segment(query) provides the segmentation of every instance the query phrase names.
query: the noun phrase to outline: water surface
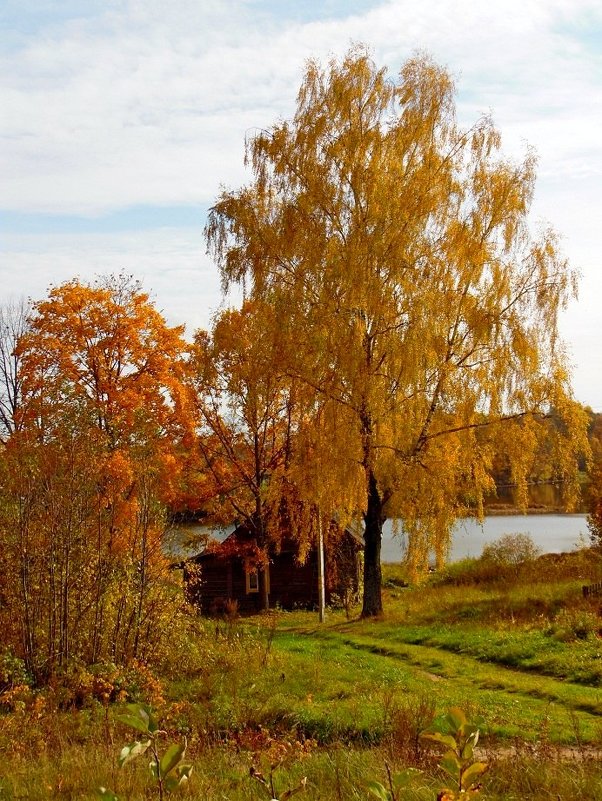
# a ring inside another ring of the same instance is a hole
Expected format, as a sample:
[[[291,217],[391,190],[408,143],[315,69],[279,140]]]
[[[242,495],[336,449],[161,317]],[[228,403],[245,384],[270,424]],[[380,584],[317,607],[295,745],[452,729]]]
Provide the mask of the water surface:
[[[506,534],[524,533],[530,535],[536,545],[544,553],[552,552],[557,553],[569,551],[589,542],[586,514],[536,514],[532,515],[504,515],[487,517],[481,524],[473,519],[459,520],[454,529],[450,557],[450,561],[457,561],[469,557],[479,557],[485,545],[498,539]],[[384,527],[381,559],[385,562],[397,562],[403,557],[404,535],[392,535],[393,522],[388,520]]]
[[[449,561],[456,561],[469,557],[478,557],[482,552],[484,545],[498,539],[506,534],[524,533],[530,535],[542,552],[565,552],[589,543],[586,514],[536,514],[534,515],[512,515],[490,516],[481,524],[472,519],[461,520],[455,525]],[[202,540],[186,549],[182,548],[183,542],[195,535],[201,538],[209,534],[221,540],[232,531],[232,527],[216,531],[197,525],[181,526],[173,532],[173,546],[168,544],[167,549],[172,555],[189,556],[202,550]],[[387,521],[384,526],[381,558],[383,562],[398,562],[402,559],[404,546],[404,534],[393,534],[393,521]]]

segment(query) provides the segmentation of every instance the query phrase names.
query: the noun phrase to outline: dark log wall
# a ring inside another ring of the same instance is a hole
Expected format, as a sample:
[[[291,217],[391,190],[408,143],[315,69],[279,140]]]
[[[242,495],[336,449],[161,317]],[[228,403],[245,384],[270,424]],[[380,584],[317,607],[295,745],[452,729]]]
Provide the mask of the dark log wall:
[[[270,599],[271,605],[277,605],[285,609],[293,609],[297,607],[312,607],[317,605],[318,599],[317,574],[317,561],[315,552],[310,554],[305,564],[300,565],[296,562],[293,554],[289,552],[276,555],[273,562],[270,566]]]
[[[204,614],[214,614],[222,612],[227,601],[236,599],[240,613],[254,613],[260,610],[260,596],[258,592],[246,593],[246,578],[242,560],[235,558],[225,560],[214,557],[205,557],[193,566],[185,568],[184,577],[188,600],[198,606]],[[274,555],[270,568],[270,607],[279,606],[285,609],[292,609],[296,607],[310,607],[317,604],[317,567],[315,555],[303,565],[297,565],[291,552]]]
[[[236,600],[239,612],[246,614],[258,612],[261,606],[260,593],[246,593],[246,578],[242,559],[236,557],[220,558],[216,555],[208,554],[188,562],[184,569],[184,580],[188,600],[198,606],[203,614],[220,614],[225,610],[229,601]],[[285,551],[274,555],[269,568],[270,580],[270,607],[279,606],[284,609],[305,608],[317,608],[318,602],[317,551],[312,550],[304,564],[300,565],[291,551]],[[344,537],[327,555],[326,575],[327,579],[327,603],[334,593],[341,598],[350,590],[357,591],[358,583],[357,543]]]
[[[253,613],[259,611],[260,605],[259,593],[246,593],[246,577],[241,559],[226,560],[215,557],[206,557],[197,563],[200,575],[192,590],[187,582],[189,600],[197,605],[203,614],[219,614],[223,612],[228,601],[237,600],[238,610],[244,613]],[[185,572],[184,580],[187,581]]]

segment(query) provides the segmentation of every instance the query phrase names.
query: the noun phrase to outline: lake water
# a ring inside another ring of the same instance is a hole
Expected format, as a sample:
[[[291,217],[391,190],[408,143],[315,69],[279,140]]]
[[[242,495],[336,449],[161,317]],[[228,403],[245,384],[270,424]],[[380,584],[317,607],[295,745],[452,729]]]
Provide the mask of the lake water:
[[[484,545],[498,539],[506,534],[524,533],[530,535],[534,542],[544,553],[551,552],[559,553],[572,550],[584,543],[589,544],[586,514],[536,514],[534,515],[504,515],[487,517],[481,524],[473,519],[459,520],[454,529],[450,557],[450,561],[456,561],[469,557],[477,557],[481,555]],[[387,521],[384,528],[381,557],[383,562],[397,562],[402,558],[404,535],[392,535],[392,521]]]
[[[566,552],[589,542],[586,514],[536,514],[534,515],[512,515],[490,516],[481,524],[471,519],[462,520],[457,523],[454,532],[450,556],[450,561],[457,561],[467,557],[479,557],[485,544],[496,540],[506,534],[524,533],[530,535],[542,552]],[[387,521],[384,527],[381,557],[383,562],[398,562],[402,559],[404,542],[403,534],[394,536],[392,521]],[[174,530],[173,545],[166,548],[175,556],[193,555],[203,549],[201,545],[185,549],[181,546],[184,540],[195,534],[202,535],[209,531],[204,527],[191,525]],[[212,534],[217,539],[222,539],[233,529],[229,528]]]

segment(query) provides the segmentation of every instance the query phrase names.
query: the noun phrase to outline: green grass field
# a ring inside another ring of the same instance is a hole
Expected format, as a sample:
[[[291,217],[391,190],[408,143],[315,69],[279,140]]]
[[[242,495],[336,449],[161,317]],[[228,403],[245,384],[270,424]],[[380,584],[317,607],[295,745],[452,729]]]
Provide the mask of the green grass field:
[[[581,556],[580,578],[572,561],[553,577],[525,571],[511,580],[463,583],[459,569],[420,588],[403,588],[397,567],[385,567],[385,617],[369,622],[331,610],[322,626],[311,612],[274,612],[262,617],[215,623],[194,620],[185,638],[174,642],[173,663],[164,666],[158,681],[140,690],[138,699],[153,702],[165,730],[165,743],[186,741],[194,772],[187,788],[173,795],[191,799],[271,799],[271,790],[249,776],[251,764],[268,776],[272,766],[277,795],[308,778],[299,799],[369,799],[368,782],[374,779],[386,783],[386,764],[394,771],[410,765],[424,771],[415,784],[398,799],[433,799],[446,780],[437,766],[439,755],[419,735],[437,716],[454,706],[483,719],[479,754],[490,764],[481,797],[492,799],[550,798],[572,801],[602,796],[602,651],[600,599],[583,600],[580,583],[598,579],[599,561],[592,556],[590,562]],[[99,786],[112,787],[121,799],[155,798],[144,759],[118,769],[116,758],[122,745],[136,737],[118,719],[122,704],[106,704],[90,690],[67,703],[64,687],[16,695],[0,715],[0,801],[19,799],[93,799]]]

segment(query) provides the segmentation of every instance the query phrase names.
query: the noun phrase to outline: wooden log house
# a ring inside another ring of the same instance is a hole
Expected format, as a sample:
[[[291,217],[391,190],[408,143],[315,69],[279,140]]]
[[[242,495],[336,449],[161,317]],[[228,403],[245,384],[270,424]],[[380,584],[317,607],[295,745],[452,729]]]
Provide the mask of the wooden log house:
[[[221,543],[215,544],[183,563],[185,590],[189,601],[197,605],[203,614],[220,614],[234,601],[241,614],[253,614],[261,610],[259,576],[250,556],[256,547],[253,531],[244,525],[239,527]],[[318,608],[318,554],[316,546],[310,549],[304,561],[299,561],[297,544],[292,540],[284,538],[279,547],[270,553],[267,574],[270,608],[278,607],[288,610],[296,608]],[[360,587],[360,565],[363,540],[346,529],[337,538],[331,538],[325,550],[325,569],[326,603],[343,602],[358,595]]]

